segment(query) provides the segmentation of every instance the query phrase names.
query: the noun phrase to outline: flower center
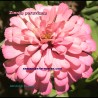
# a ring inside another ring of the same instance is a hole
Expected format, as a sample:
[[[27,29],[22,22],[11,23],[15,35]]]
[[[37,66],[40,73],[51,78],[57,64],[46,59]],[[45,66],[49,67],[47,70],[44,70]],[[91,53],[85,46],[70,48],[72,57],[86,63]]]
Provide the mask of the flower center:
[[[51,42],[53,40],[52,37],[52,33],[44,33],[46,34],[42,34],[40,37],[41,42],[44,43]]]
[[[50,33],[45,33],[47,34],[43,34],[41,37],[41,39],[51,39],[51,35],[53,34]]]

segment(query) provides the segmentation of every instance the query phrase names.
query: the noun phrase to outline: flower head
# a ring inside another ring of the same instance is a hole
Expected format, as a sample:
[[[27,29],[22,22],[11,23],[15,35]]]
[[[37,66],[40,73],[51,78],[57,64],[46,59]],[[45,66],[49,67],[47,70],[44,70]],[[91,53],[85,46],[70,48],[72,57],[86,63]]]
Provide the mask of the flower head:
[[[28,86],[32,86],[34,87],[29,89],[33,92],[31,93],[36,93],[38,90],[42,95],[46,95],[50,93],[53,87],[51,78],[54,78],[54,86],[57,92],[57,94],[61,94],[69,90],[69,85],[74,82],[81,78],[88,78],[92,74],[92,70],[91,66],[93,62],[93,58],[90,55],[90,53],[96,50],[96,45],[94,41],[91,36],[91,30],[89,25],[85,23],[83,18],[79,16],[73,15],[72,17],[72,10],[64,3],[62,3],[58,6],[44,6],[40,4],[35,5],[35,9],[31,8],[28,8],[23,11],[26,14],[14,16],[10,20],[10,27],[6,28],[5,33],[5,42],[2,47],[2,51],[4,56],[8,60],[3,64],[6,70],[6,76],[12,80],[15,81],[25,82],[23,83]],[[54,70],[46,70],[41,69],[31,70],[23,70],[23,68],[54,68]],[[37,15],[27,14],[33,12],[44,12],[48,13],[45,15],[41,15],[35,14]],[[57,68],[61,68],[61,70],[55,70]]]

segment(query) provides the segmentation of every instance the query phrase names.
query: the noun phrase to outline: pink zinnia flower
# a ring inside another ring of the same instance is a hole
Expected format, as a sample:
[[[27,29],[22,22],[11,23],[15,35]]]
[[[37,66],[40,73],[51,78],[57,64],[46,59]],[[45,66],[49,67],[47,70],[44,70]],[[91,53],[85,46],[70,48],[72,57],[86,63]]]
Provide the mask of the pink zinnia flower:
[[[89,78],[92,73],[92,69],[91,66],[93,62],[93,58],[90,55],[91,52],[96,50],[96,45],[94,41],[91,36],[91,30],[88,24],[84,23],[84,19],[82,17],[74,15],[72,17],[72,10],[68,8],[67,4],[62,3],[58,6],[44,6],[40,4],[35,5],[35,9],[31,8],[28,8],[23,11],[25,13],[30,12],[47,12],[47,15],[24,15],[26,14],[14,16],[10,20],[10,27],[6,28],[5,33],[5,42],[2,47],[2,51],[5,58],[8,59],[5,63],[4,61],[4,66],[6,70],[6,76],[12,80],[15,81],[25,82],[23,83],[28,86],[32,86],[34,87],[29,89],[32,90],[32,93],[36,93],[38,90],[42,95],[46,95],[50,93],[53,87],[51,81],[51,77],[54,78],[54,86],[57,92],[57,94],[61,94],[67,91],[68,91],[69,87],[70,84],[77,81],[80,78]],[[62,68],[62,70],[23,70],[23,68]]]

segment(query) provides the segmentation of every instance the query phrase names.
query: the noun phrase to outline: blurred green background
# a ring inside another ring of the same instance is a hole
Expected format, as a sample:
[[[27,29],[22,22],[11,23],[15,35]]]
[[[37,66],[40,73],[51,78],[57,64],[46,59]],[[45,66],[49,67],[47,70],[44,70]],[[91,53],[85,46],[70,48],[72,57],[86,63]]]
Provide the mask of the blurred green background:
[[[77,82],[71,85],[70,90],[66,93],[59,96],[64,97],[98,97],[98,1],[35,1],[31,0],[33,1],[0,1],[0,97],[19,97],[31,97],[35,96],[40,97],[45,97],[38,94],[40,93],[32,95],[31,93],[25,90],[24,89],[23,87],[11,88],[10,85],[24,85],[21,83],[17,82],[13,82],[9,79],[6,76],[5,71],[2,65],[2,64],[5,60],[2,54],[1,47],[2,44],[4,39],[4,31],[9,25],[9,18],[15,15],[9,14],[9,11],[21,11],[25,9],[26,8],[33,8],[35,4],[40,4],[38,3],[45,5],[57,5],[63,2],[67,3],[71,9],[72,9],[74,13],[72,14],[76,14],[81,16],[84,17],[86,23],[90,24],[92,31],[92,36],[95,41],[96,41],[97,45],[97,49],[96,51],[92,53],[92,55],[94,59],[94,64],[92,66],[94,70],[93,74],[92,75],[89,79],[81,79]],[[53,89],[51,93],[52,94],[46,95],[49,97],[59,97],[56,93],[54,89]]]

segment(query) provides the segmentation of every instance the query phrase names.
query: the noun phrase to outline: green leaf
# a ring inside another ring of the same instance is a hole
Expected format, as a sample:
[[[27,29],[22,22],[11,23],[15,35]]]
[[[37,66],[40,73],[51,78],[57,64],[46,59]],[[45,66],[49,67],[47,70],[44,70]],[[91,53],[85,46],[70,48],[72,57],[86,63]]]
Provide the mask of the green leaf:
[[[98,6],[98,1],[86,1],[87,7]]]
[[[63,94],[59,95],[57,95],[56,90],[52,89],[51,93],[48,95],[46,96],[49,97],[68,97],[68,93],[67,92]]]
[[[58,94],[56,94],[56,90],[52,89],[51,93],[48,95],[46,96],[50,97],[54,97]]]
[[[58,97],[69,97],[68,93],[66,91],[66,93],[59,95],[55,96]]]
[[[22,2],[27,8],[31,8],[34,7],[34,6],[36,2],[37,1],[22,1]]]
[[[83,14],[90,15],[96,12],[98,12],[98,6],[94,6],[90,8],[85,8],[80,12]]]
[[[96,79],[98,79],[98,67],[93,73],[90,78],[86,79],[86,82],[90,82]]]
[[[97,23],[98,21],[98,6],[93,6],[95,7],[87,8],[83,9],[81,13],[83,14],[81,15],[88,19],[94,19]]]
[[[46,1],[22,1],[22,2],[26,7],[31,8],[35,6],[35,4],[39,4],[48,5],[48,2]]]
[[[51,5],[57,5],[61,2],[59,1],[50,1],[52,0],[48,1],[48,4]]]
[[[72,91],[74,91],[76,89],[74,84],[72,84],[71,87]]]
[[[93,1],[86,1],[87,6],[90,6],[91,5]]]
[[[87,1],[87,6],[81,11],[81,15],[87,19],[91,19],[98,23],[98,2],[97,0],[95,4],[95,1]]]
[[[38,4],[48,5],[48,1],[37,1],[37,5]]]
[[[93,55],[94,59],[97,59],[98,55],[98,24],[92,20],[89,20],[85,19],[85,22],[89,24],[91,28],[92,32],[91,34],[93,39],[95,40],[97,47],[96,51],[92,53],[92,57]]]
[[[4,39],[1,43],[0,41],[0,48],[4,42]]]

